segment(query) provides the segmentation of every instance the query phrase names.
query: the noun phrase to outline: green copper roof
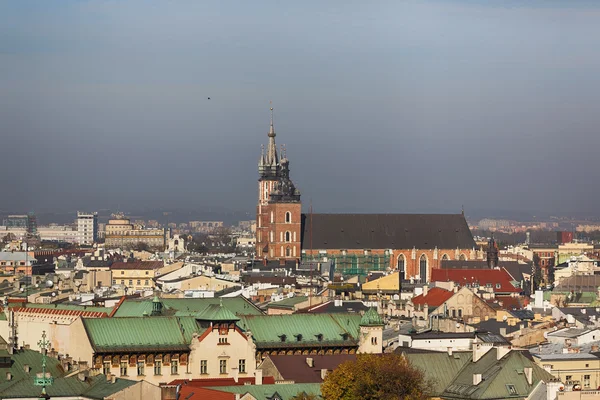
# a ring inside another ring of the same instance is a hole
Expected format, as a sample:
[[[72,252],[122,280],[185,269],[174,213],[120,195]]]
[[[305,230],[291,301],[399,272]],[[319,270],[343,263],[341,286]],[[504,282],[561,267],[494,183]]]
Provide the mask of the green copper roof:
[[[102,399],[137,383],[136,381],[116,379],[115,383],[108,383],[104,375],[99,375],[92,377],[87,377],[84,382],[80,381],[76,375],[66,378],[66,374],[58,360],[48,357],[46,361],[46,371],[54,377],[54,383],[46,389],[51,398],[62,397]],[[33,378],[42,371],[42,354],[33,350],[20,350],[11,356],[13,364],[10,368],[0,368],[0,398],[36,398],[40,395],[41,387],[35,386]],[[6,380],[7,371],[11,373],[12,377],[10,381]],[[25,372],[25,364],[31,368],[29,373]]]
[[[361,315],[355,314],[334,313],[336,314],[300,314],[257,316],[242,316],[238,324],[242,329],[251,331],[254,340],[259,348],[294,346],[339,345],[356,345],[359,337],[359,326]]]
[[[365,313],[362,317],[360,323],[361,326],[380,326],[384,325],[384,324],[380,316],[377,312],[376,308],[370,307]]]
[[[201,330],[194,318],[186,317],[182,318],[174,317],[145,317],[141,318],[116,318],[82,319],[95,352],[124,351],[180,351],[189,349],[193,333]]]
[[[207,309],[212,304],[220,304],[221,300],[225,307],[235,315],[263,315],[263,312],[242,296],[227,298],[161,298],[164,307],[162,311],[162,315],[189,316],[195,316]],[[145,311],[149,316],[152,311],[152,301],[148,299],[144,300],[127,299],[123,302],[115,313],[113,317],[139,317],[143,316]]]
[[[219,304],[211,304],[203,311],[199,313],[196,317],[197,319],[207,321],[239,321],[239,318],[225,307]]]
[[[211,389],[228,392],[242,395],[248,393],[257,399],[262,400],[270,398],[276,393],[284,400],[290,399],[300,393],[313,394],[320,396],[320,389],[321,385],[318,383],[305,383],[301,384],[281,384],[259,385],[224,386],[220,387],[211,387]]]
[[[465,364],[472,360],[472,352],[455,352],[450,357],[447,352],[440,352],[438,353],[405,353],[405,356],[412,365],[425,372],[427,378],[433,378],[433,394],[441,394],[449,384],[453,381]]]

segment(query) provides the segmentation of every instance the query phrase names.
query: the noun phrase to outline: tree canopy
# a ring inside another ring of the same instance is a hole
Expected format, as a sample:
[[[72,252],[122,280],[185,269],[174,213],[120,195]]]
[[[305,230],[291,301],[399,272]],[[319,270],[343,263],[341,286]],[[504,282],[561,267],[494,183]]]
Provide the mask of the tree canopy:
[[[427,381],[423,371],[414,367],[400,354],[360,354],[355,361],[349,361],[341,364],[333,371],[327,375],[321,388],[322,397],[326,400],[357,400],[361,399],[406,400],[418,400],[428,398],[427,394],[432,386],[431,382]]]

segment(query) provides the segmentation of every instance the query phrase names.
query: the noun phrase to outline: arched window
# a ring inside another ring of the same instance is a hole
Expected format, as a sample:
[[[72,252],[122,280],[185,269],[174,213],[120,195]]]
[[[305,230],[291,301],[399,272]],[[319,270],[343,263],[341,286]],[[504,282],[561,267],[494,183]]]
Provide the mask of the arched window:
[[[466,256],[463,254],[461,254],[459,258],[460,261],[466,261]]]
[[[290,257],[291,255],[291,249],[288,245],[286,248],[286,257]]]
[[[405,258],[403,254],[401,254],[398,256],[397,263],[397,269],[399,272],[399,273],[404,275],[405,273]]]
[[[291,212],[287,211],[289,212],[286,212],[285,217],[285,222],[287,223],[291,223]]]
[[[290,242],[291,240],[291,233],[288,231],[286,231],[285,234],[285,242]]]
[[[449,260],[449,256],[447,254],[443,254],[442,259],[442,261],[447,261]]]
[[[421,282],[426,282],[427,280],[427,257],[423,254],[422,254],[419,261],[419,271]]]

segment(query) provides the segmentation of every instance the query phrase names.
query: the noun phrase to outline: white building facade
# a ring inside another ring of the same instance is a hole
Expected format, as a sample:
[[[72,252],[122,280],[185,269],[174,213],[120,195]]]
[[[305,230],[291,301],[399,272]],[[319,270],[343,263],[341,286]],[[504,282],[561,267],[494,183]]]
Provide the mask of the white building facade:
[[[98,237],[98,216],[96,212],[92,213],[78,212],[77,215],[77,231],[78,243],[83,244],[90,245],[97,241]]]

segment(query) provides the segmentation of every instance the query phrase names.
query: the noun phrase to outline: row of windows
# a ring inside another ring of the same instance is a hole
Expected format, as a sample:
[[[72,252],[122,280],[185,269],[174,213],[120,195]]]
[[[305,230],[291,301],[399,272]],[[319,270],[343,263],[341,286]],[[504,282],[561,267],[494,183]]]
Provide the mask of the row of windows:
[[[171,375],[177,375],[179,372],[179,362],[176,360],[171,360],[170,370]],[[154,375],[162,375],[162,361],[154,361],[153,371]],[[137,366],[137,376],[144,376],[146,366],[144,361],[138,361]],[[127,361],[122,361],[120,364],[120,376],[127,376],[129,365]],[[208,374],[208,360],[200,360],[200,374]],[[219,360],[219,374],[227,374],[227,360]],[[241,358],[238,362],[238,369],[239,373],[246,373],[246,360]],[[111,370],[111,362],[103,362],[103,374],[106,375],[110,374]]]
[[[150,286],[149,280],[147,279],[145,280],[144,281],[144,286]],[[133,280],[129,280],[128,283],[130,287],[133,286]],[[137,280],[137,286],[141,286],[141,280]],[[115,279],[113,279],[113,285],[117,285],[117,280]],[[120,280],[120,284],[123,285],[125,284],[125,280]]]
[[[123,269],[121,272],[121,275],[124,275],[125,273],[125,272]],[[145,271],[145,275],[149,275],[149,271]]]

